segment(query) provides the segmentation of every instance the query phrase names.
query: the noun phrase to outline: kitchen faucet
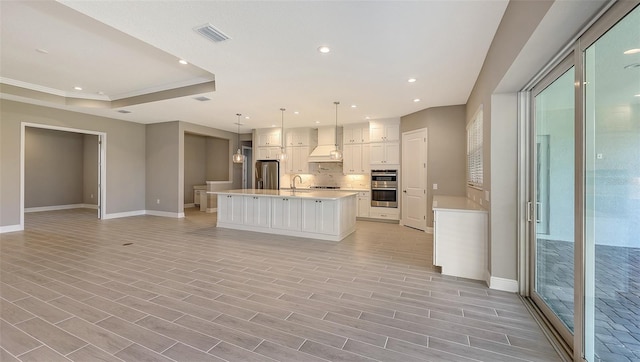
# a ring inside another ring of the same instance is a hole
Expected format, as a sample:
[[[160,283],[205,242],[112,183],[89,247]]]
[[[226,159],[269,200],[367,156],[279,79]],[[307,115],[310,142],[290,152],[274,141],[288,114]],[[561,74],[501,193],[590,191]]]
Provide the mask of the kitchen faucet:
[[[300,181],[301,184],[303,182],[301,176],[299,175],[295,175],[292,179],[292,188],[295,192],[296,188],[296,179],[297,177]]]

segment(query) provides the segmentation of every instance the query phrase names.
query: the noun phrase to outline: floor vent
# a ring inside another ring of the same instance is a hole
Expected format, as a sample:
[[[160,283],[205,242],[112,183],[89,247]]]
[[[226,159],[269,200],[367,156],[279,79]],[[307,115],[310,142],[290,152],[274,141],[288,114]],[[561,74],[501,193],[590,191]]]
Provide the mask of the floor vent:
[[[203,101],[208,101],[211,99],[209,98],[204,96],[194,97],[195,100],[205,102]]]
[[[214,42],[222,42],[231,38],[225,34],[221,31],[217,29],[211,24],[206,24],[193,29],[197,32],[208,39]]]
[[[117,112],[124,114],[132,113],[130,112],[132,111],[123,110],[118,110]]]

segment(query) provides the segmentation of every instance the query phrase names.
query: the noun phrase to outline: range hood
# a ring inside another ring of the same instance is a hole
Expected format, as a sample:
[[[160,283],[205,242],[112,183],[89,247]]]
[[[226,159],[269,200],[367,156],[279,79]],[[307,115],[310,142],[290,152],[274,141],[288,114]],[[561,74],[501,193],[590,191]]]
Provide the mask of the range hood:
[[[330,152],[335,149],[335,145],[336,129],[332,125],[331,127],[322,127],[318,128],[318,145],[311,153],[308,158],[308,162],[342,162],[342,159],[338,160],[332,159],[330,157]],[[338,144],[342,150],[342,128],[338,127]]]

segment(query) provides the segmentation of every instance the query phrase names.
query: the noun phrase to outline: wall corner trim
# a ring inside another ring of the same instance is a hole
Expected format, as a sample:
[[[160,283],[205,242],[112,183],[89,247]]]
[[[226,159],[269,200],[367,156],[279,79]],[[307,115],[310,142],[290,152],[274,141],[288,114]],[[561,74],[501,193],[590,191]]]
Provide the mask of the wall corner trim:
[[[487,283],[490,289],[491,289],[515,293],[519,292],[519,285],[517,280],[489,276]]]
[[[5,233],[11,232],[22,231],[24,230],[24,226],[21,224],[16,224],[14,225],[0,226],[0,234]]]

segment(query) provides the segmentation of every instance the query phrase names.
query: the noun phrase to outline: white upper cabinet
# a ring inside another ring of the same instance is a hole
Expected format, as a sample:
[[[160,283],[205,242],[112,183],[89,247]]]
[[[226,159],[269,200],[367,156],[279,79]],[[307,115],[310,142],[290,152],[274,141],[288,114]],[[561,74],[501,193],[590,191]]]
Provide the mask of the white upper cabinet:
[[[281,130],[278,128],[268,128],[264,129],[256,129],[257,147],[273,146],[281,146]]]
[[[369,143],[369,124],[367,123],[362,124],[357,124],[345,125],[343,129],[343,145],[352,144]]]
[[[303,173],[309,173],[309,167],[308,158],[310,151],[310,147],[306,146],[297,146],[293,147],[287,147],[286,150],[287,155],[287,159],[285,163],[286,167],[285,171],[290,174]]]
[[[273,160],[278,159],[278,156],[280,152],[280,148],[278,147],[257,147],[257,160]]]
[[[317,136],[313,128],[294,128],[292,129],[287,129],[285,133],[286,133],[286,146],[315,146],[317,143]]]
[[[399,121],[395,120],[390,120],[388,121],[371,121],[369,125],[370,142],[380,142],[395,141],[399,141],[399,134],[400,126]]]
[[[365,174],[370,172],[370,164],[369,144],[344,144],[343,161],[343,174]]]

